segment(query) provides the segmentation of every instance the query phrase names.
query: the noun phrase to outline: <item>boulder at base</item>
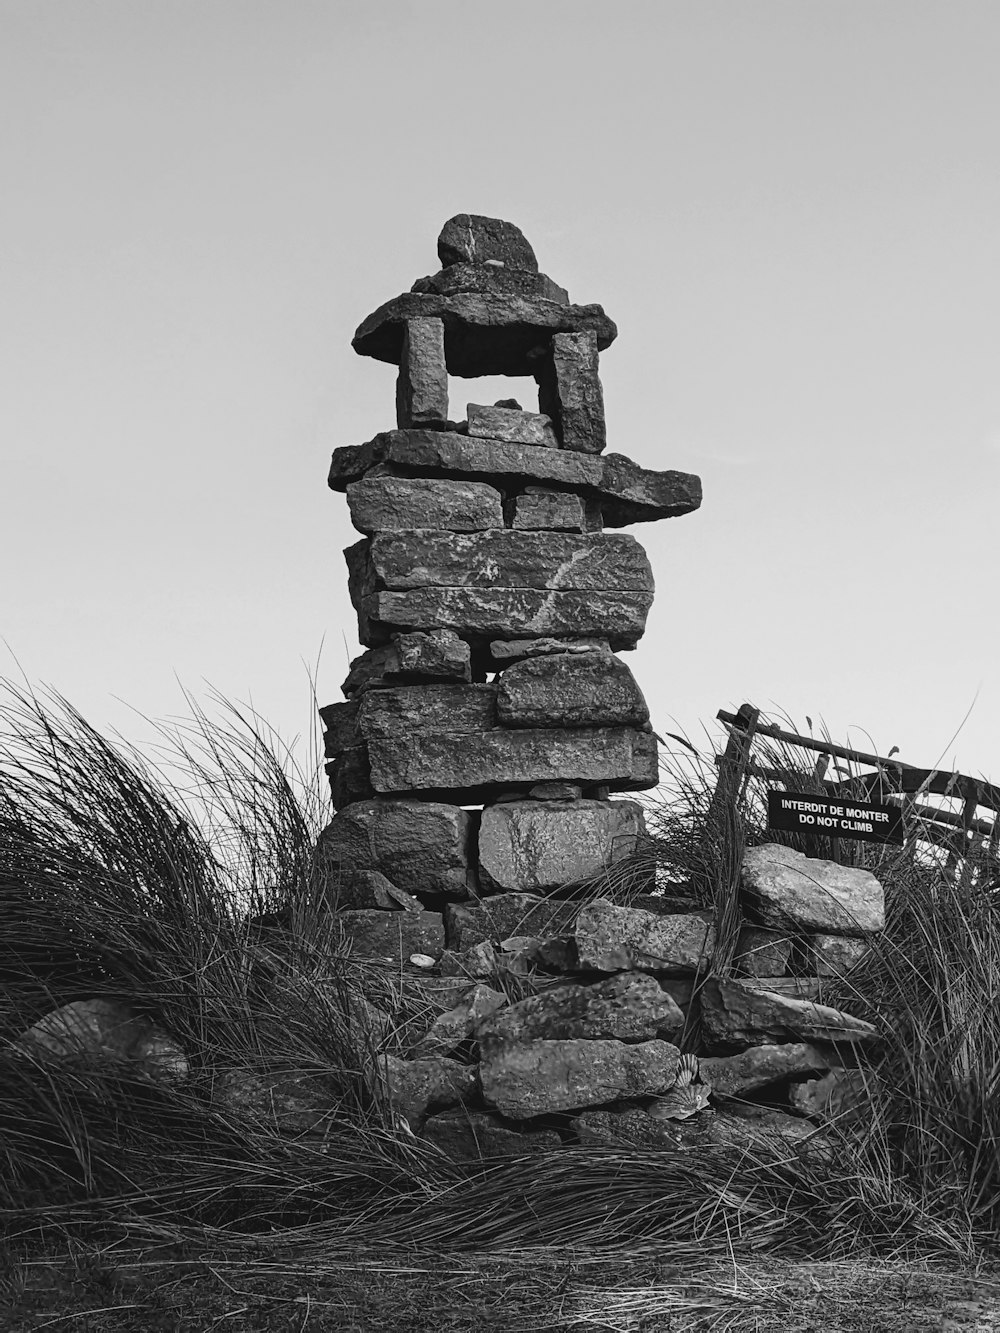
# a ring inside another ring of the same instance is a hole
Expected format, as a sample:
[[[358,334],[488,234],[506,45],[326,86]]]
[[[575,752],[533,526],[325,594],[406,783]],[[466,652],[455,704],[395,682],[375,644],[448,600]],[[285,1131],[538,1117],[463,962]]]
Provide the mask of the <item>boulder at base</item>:
[[[806,856],[791,848],[776,843],[745,850],[742,872],[742,890],[745,907],[761,924],[773,929],[832,933],[855,936],[881,931],[885,923],[884,893],[880,882],[868,871]]]

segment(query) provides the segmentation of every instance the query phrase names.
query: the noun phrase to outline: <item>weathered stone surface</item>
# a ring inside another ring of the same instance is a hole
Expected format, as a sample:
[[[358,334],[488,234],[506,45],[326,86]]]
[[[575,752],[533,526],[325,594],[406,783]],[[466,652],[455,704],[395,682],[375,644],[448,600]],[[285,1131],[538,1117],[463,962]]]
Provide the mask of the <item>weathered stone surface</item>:
[[[790,939],[778,933],[755,927],[744,927],[740,932],[734,957],[734,965],[737,972],[742,975],[766,977],[783,975],[788,969],[793,944]]]
[[[550,417],[544,414],[498,406],[487,406],[469,403],[467,407],[468,432],[471,437],[476,437],[551,448],[557,448],[559,443]]]
[[[438,960],[444,948],[444,928],[441,914],[425,911],[416,912],[351,909],[338,912],[338,917],[351,944],[352,957],[386,963],[397,967],[407,962],[411,954],[424,953]]]
[[[440,684],[405,685],[368,691],[357,700],[325,706],[319,713],[327,729],[325,735],[327,757],[367,741],[392,739],[399,734],[426,731],[475,734],[491,729],[496,723],[495,686],[487,684]]]
[[[593,332],[599,351],[608,348],[617,335],[617,328],[600,305],[563,304],[514,292],[487,291],[459,292],[446,296],[435,293],[406,293],[386,302],[360,323],[351,344],[358,354],[399,365],[404,327],[414,319],[435,319],[443,321],[445,332],[445,356],[449,374],[471,378],[488,375],[531,376],[537,368],[539,354],[554,333]]]
[[[544,363],[539,375],[539,403],[541,411],[552,417],[564,449],[591,454],[600,454],[607,447],[603,394],[599,374],[598,341],[594,332],[588,330],[575,333],[557,333],[551,341],[551,358]]]
[[[328,1083],[320,1077],[284,1071],[263,1072],[245,1068],[220,1070],[213,1081],[212,1099],[216,1106],[228,1111],[251,1116],[290,1135],[319,1135],[336,1117],[340,1099],[336,1086]]]
[[[469,645],[452,630],[440,630],[397,634],[390,643],[371,649],[352,661],[349,674],[342,687],[342,693],[349,699],[367,689],[402,683],[471,683],[471,655]]]
[[[446,905],[444,912],[447,945],[450,950],[463,951],[485,941],[498,944],[505,939],[518,935],[542,937],[561,934],[571,930],[580,907],[578,903],[540,898],[524,893],[505,893],[475,902],[453,903]]]
[[[602,525],[599,507],[595,501],[586,501],[583,497],[566,492],[547,488],[529,487],[506,506],[505,512],[508,518],[509,526],[516,530],[530,531],[534,530],[580,532],[602,531]]]
[[[478,1023],[484,1020],[507,1004],[507,996],[485,984],[480,983],[473,986],[460,1003],[450,1010],[438,1016],[413,1050],[416,1056],[435,1055],[449,1055],[464,1041],[472,1035]]]
[[[417,912],[423,909],[419,900],[397,886],[378,870],[349,870],[345,868],[327,878],[327,901],[338,909],[374,909],[394,911],[403,910]]]
[[[442,894],[451,898],[465,898],[473,882],[470,852],[475,831],[473,815],[455,805],[429,801],[375,800],[351,804],[340,811],[322,833],[317,844],[317,864],[322,874],[334,880],[337,874],[364,870],[379,871],[409,894]]]
[[[347,497],[352,523],[358,531],[365,533],[410,531],[416,529],[435,529],[464,533],[504,528],[501,493],[484,482],[454,479],[379,476],[365,478],[348,486]]]
[[[607,636],[611,646],[618,652],[634,648],[643,634],[653,597],[652,591],[549,591],[515,588],[428,588],[399,591],[377,591],[358,602],[359,636],[364,644],[380,643],[395,627],[424,629],[447,628],[473,638],[493,637],[504,632],[526,636],[571,634],[575,630]]]
[[[802,970],[821,976],[845,976],[870,953],[871,947],[867,939],[834,934],[819,933],[809,937],[800,944]]]
[[[496,1039],[482,1040],[480,1074],[484,1100],[488,1106],[513,1119],[525,1119],[552,1112],[597,1105],[625,1097],[664,1094],[675,1081],[680,1053],[671,1043],[656,1039],[631,1046],[613,1039],[595,1040],[539,1040],[524,1044]]]
[[[582,965],[609,972],[635,969],[668,973],[694,973],[708,965],[715,946],[715,930],[708,912],[659,914],[637,908],[619,907],[604,899],[596,899],[581,911],[576,924],[575,937]]]
[[[441,977],[462,979],[468,981],[476,980],[493,981],[506,969],[498,953],[488,941],[482,941],[463,950],[445,949],[440,960]]]
[[[709,978],[699,993],[703,1037],[712,1047],[731,1048],[787,1042],[869,1043],[878,1039],[877,1030],[870,1024],[849,1014],[815,1002],[787,997],[774,992],[755,989],[742,981]]]
[[[838,1068],[831,1068],[823,1077],[804,1081],[793,1086],[789,1100],[794,1109],[815,1120],[836,1123],[841,1126],[859,1122],[863,1117],[871,1115],[871,1102],[878,1089],[878,1079],[874,1071],[857,1068]]]
[[[591,653],[567,653],[528,659],[508,667],[500,678],[497,694],[497,718],[501,725],[515,727],[642,726],[650,720],[648,706],[629,668],[612,653],[599,651]]]
[[[367,742],[370,781],[376,792],[387,794],[418,792],[430,797],[445,793],[457,804],[479,804],[515,784],[527,788],[544,781],[569,781],[585,785],[602,782],[614,790],[645,790],[656,786],[659,778],[656,742],[651,734],[625,729],[579,729],[572,731],[499,729],[477,733],[437,732],[413,732]]]
[[[562,886],[594,878],[613,865],[633,857],[645,829],[642,808],[633,801],[526,801],[491,806],[483,811],[479,834],[478,857],[480,880],[483,891],[545,893]]]
[[[448,266],[436,273],[418,279],[411,285],[411,291],[448,297],[462,293],[480,293],[489,295],[516,296],[527,299],[552,301],[562,305],[570,304],[568,291],[542,272],[533,273],[523,269],[503,268],[492,265],[460,263]]]
[[[429,1113],[450,1108],[472,1100],[476,1092],[476,1069],[445,1057],[435,1056],[406,1060],[393,1055],[385,1055],[380,1058],[380,1070],[392,1106],[415,1132]]]
[[[822,998],[822,981],[817,977],[801,977],[789,976],[767,977],[753,977],[745,976],[740,978],[741,984],[750,989],[768,991],[792,998],[804,1000],[816,1000]]]
[[[453,1160],[470,1161],[502,1156],[517,1156],[557,1150],[561,1147],[561,1138],[555,1130],[547,1129],[524,1131],[489,1113],[461,1109],[441,1113],[427,1119],[421,1131],[421,1137],[437,1146]]]
[[[538,784],[530,789],[527,797],[532,800],[545,801],[575,801],[582,798],[582,789],[579,785],[563,782],[549,782]]]
[[[698,508],[703,494],[699,477],[678,471],[654,471],[643,468],[624,455],[610,454],[596,456],[500,441],[477,439],[448,431],[411,430],[381,433],[365,444],[340,447],[333,453],[328,481],[331,488],[343,492],[348,484],[361,479],[373,466],[388,465],[411,472],[448,476],[469,476],[481,478],[501,487],[536,484],[567,488],[599,501],[605,526],[614,528],[686,514]]]
[[[747,849],[744,855],[742,878],[743,899],[747,909],[764,925],[781,930],[802,930],[855,936],[882,930],[885,922],[883,889],[871,872],[806,856],[790,848],[775,843]]]
[[[683,1015],[671,997],[647,973],[623,973],[594,985],[561,985],[529,997],[483,1018],[476,1026],[476,1034],[481,1041],[499,1040],[524,1043],[539,1039],[556,1040],[616,1038],[623,1040],[649,1040],[663,1033],[675,1031],[683,1023]]]
[[[430,423],[446,423],[448,419],[448,383],[444,345],[444,326],[440,319],[414,318],[405,321],[402,331],[396,392],[396,408],[397,426],[402,429],[417,427]]]
[[[710,1085],[717,1096],[734,1096],[754,1091],[773,1083],[799,1075],[827,1070],[830,1064],[830,1055],[807,1043],[790,1043],[779,1045],[758,1045],[734,1055],[719,1057],[704,1057],[699,1061],[701,1081]]]
[[[641,545],[630,534],[568,534],[494,530],[469,534],[422,530],[406,534],[384,533],[350,547],[349,569],[357,571],[363,587],[405,590],[428,588],[635,592],[652,593],[654,585],[650,563]]]
[[[815,1140],[816,1130],[809,1122],[788,1114],[765,1107],[732,1105],[723,1110],[707,1111],[687,1121],[657,1120],[641,1109],[618,1111],[588,1111],[573,1120],[572,1125],[581,1146],[627,1146],[651,1149],[688,1150],[710,1146],[765,1149],[785,1143],[790,1147]]]
[[[554,654],[572,653],[576,654],[600,651],[611,652],[607,638],[590,637],[548,637],[529,639],[495,640],[489,644],[491,659],[500,667],[529,658],[543,657]]]
[[[181,1046],[170,1034],[125,1002],[100,998],[72,1001],[46,1014],[25,1031],[8,1047],[10,1051],[53,1063],[80,1063],[98,1068],[109,1065],[126,1066],[132,1074],[152,1082],[170,1085],[183,1083],[189,1072],[188,1061]]]
[[[538,264],[532,248],[520,228],[502,219],[467,213],[460,213],[451,218],[444,224],[437,241],[437,253],[443,267],[464,263],[479,265],[491,265],[537,272]]]

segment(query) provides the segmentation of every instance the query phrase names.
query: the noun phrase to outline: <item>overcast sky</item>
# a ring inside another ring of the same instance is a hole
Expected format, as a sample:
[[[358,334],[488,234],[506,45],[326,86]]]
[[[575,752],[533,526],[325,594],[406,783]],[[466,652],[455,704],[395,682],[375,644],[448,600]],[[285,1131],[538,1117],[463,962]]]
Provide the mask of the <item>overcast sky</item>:
[[[949,763],[1000,779],[1000,649],[996,605],[1000,523],[1000,5],[991,0],[506,0],[0,0],[0,445],[3,672],[57,687],[96,724],[138,735],[136,711],[159,718],[185,711],[181,689],[251,701],[287,738],[311,726],[308,668],[318,660],[321,702],[334,702],[357,640],[341,550],[355,539],[344,499],[325,488],[329,451],[394,426],[394,370],[353,354],[349,341],[363,316],[435,268],[439,226],[459,210],[507,217],[524,229],[544,270],[579,302],[601,302],[621,333],[601,360],[611,448],[649,467],[699,472],[706,496],[698,514],[630,530],[647,546],[658,586],[645,641],[629,659],[660,729],[699,734],[721,708],[752,700],[918,764]],[[471,381],[453,381],[452,415],[501,395]]]

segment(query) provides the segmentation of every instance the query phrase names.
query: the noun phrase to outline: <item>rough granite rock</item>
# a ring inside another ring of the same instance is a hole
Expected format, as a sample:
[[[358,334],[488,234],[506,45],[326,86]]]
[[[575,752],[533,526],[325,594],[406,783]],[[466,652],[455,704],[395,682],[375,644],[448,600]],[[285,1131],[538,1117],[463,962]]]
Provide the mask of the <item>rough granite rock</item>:
[[[629,668],[610,652],[596,651],[592,653],[571,653],[537,657],[509,666],[500,677],[497,695],[497,718],[501,725],[515,727],[642,726],[650,720],[648,706]]]
[[[798,999],[755,988],[743,981],[710,978],[700,990],[699,997],[703,1039],[714,1048],[728,1049],[785,1042],[870,1043],[878,1040],[878,1032],[871,1024],[839,1010],[812,1001]]]
[[[512,1119],[527,1119],[547,1113],[603,1104],[624,1097],[663,1095],[675,1082],[680,1053],[670,1042],[655,1040],[629,1045],[613,1039],[539,1040],[523,1044],[496,1039],[481,1039],[480,1075],[485,1105]]]
[[[885,923],[883,888],[878,880],[868,871],[806,856],[788,847],[776,843],[747,849],[744,855],[742,874],[742,890],[745,907],[761,924],[779,930],[796,930],[856,936],[881,931]]]
[[[455,805],[430,801],[374,800],[352,804],[341,810],[321,834],[317,846],[317,863],[323,873],[335,877],[338,871],[349,872],[360,870],[380,871],[398,887],[411,894],[441,894],[454,899],[465,898],[475,879],[470,860],[475,829],[473,815]]]
[[[437,241],[437,254],[444,268],[457,264],[494,265],[534,272],[538,271],[537,260],[530,244],[519,227],[502,219],[461,212],[449,219],[442,228]]]
[[[457,805],[477,805],[516,784],[526,789],[545,781],[567,781],[584,785],[603,784],[616,791],[646,790],[655,787],[659,779],[656,743],[653,735],[628,729],[521,730],[499,729],[477,733],[441,732],[414,732],[368,741],[365,746],[343,752],[339,759],[351,760],[361,750],[366,750],[370,783],[376,792],[388,795],[420,792],[424,799],[447,798]]]
[[[494,376],[531,376],[537,369],[553,334],[593,332],[599,351],[609,347],[617,335],[617,327],[600,305],[563,304],[520,293],[489,290],[457,292],[446,297],[435,293],[404,293],[383,304],[360,323],[351,344],[357,353],[399,366],[405,326],[414,319],[437,319],[443,321],[448,374],[465,377]]]
[[[647,616],[653,600],[652,591],[549,591],[523,588],[431,587],[400,591],[376,591],[356,601],[361,643],[371,646],[383,641],[396,629],[450,629],[472,639],[492,638],[503,633],[528,637],[579,633],[606,635],[616,652],[634,649],[645,630]]]
[[[51,1011],[39,1019],[6,1048],[10,1052],[30,1056],[39,1061],[57,1063],[79,1062],[94,1066],[126,1065],[131,1073],[148,1081],[168,1085],[183,1084],[189,1073],[188,1061],[179,1043],[151,1019],[123,1001],[100,998],[75,1000]]]
[[[435,1111],[445,1110],[473,1100],[477,1089],[476,1068],[445,1057],[435,1056],[406,1060],[390,1054],[380,1057],[380,1072],[393,1107],[406,1121],[411,1130],[417,1131],[427,1115]]]
[[[439,318],[414,318],[406,321],[403,327],[399,358],[399,372],[396,388],[396,416],[398,428],[405,429],[432,424],[443,424],[448,422],[448,377],[445,363],[444,326]]]
[[[590,454],[601,454],[607,444],[603,394],[599,373],[598,341],[595,332],[589,330],[576,333],[558,333],[552,339],[551,354],[538,373],[540,410],[553,418],[563,449]]]
[[[867,939],[834,934],[818,933],[807,937],[801,943],[798,951],[802,969],[805,973],[830,977],[846,975],[870,953],[871,947]]]
[[[817,1142],[815,1127],[805,1120],[787,1113],[756,1105],[741,1106],[730,1104],[723,1110],[705,1111],[689,1120],[681,1121],[655,1119],[642,1109],[588,1111],[574,1119],[571,1126],[582,1146],[626,1146],[651,1149],[686,1150],[714,1146],[764,1150],[785,1143],[789,1148],[809,1142]]]
[[[425,954],[437,960],[444,950],[444,927],[441,915],[430,911],[410,912],[394,912],[364,909],[352,909],[338,912],[338,920],[343,926],[351,945],[351,953],[354,958],[386,963],[397,968],[415,954]]]
[[[325,743],[328,758],[367,741],[392,739],[398,735],[425,731],[476,734],[492,729],[496,724],[495,687],[489,684],[460,684],[439,683],[423,685],[403,685],[368,691],[356,700],[326,706],[319,711],[326,728]]]
[[[472,1161],[501,1156],[521,1156],[560,1149],[562,1142],[558,1133],[551,1129],[523,1130],[495,1115],[463,1108],[441,1113],[428,1118],[422,1128],[421,1137],[434,1144],[453,1160]]]
[[[744,927],[740,932],[733,961],[737,973],[741,975],[767,977],[784,975],[788,968],[792,950],[792,941],[786,936],[757,927]]]
[[[789,1100],[794,1109],[815,1120],[828,1122],[833,1121],[842,1126],[860,1121],[863,1116],[871,1114],[871,1102],[879,1087],[878,1075],[873,1071],[860,1068],[835,1068],[830,1069],[822,1078],[805,1080],[792,1087]]]
[[[583,497],[549,488],[527,487],[524,492],[505,504],[505,516],[509,527],[519,531],[600,532],[603,528],[599,507],[595,501],[587,501]]]
[[[328,904],[336,909],[375,909],[393,911],[403,910],[417,912],[422,911],[422,905],[418,899],[397,886],[378,870],[353,870],[339,867],[336,871],[326,877],[326,896]]]
[[[460,263],[449,266],[434,274],[417,279],[411,286],[411,291],[448,297],[463,293],[478,293],[497,296],[515,296],[530,300],[546,300],[562,305],[570,304],[569,292],[543,273],[533,273],[523,269],[504,268],[493,265]]]
[[[497,406],[487,406],[469,403],[467,407],[468,427],[469,436],[550,448],[558,448],[559,443],[550,417],[544,414]]]
[[[613,865],[632,858],[646,829],[641,805],[630,801],[601,802],[588,800],[539,802],[530,800],[491,806],[484,810],[480,825],[478,851],[480,882],[483,891],[545,893],[559,887],[595,878]]]
[[[599,501],[605,527],[619,527],[681,515],[699,508],[703,494],[699,477],[678,471],[652,471],[621,454],[596,456],[501,441],[478,439],[448,431],[400,430],[380,433],[365,444],[346,446],[334,450],[327,484],[339,492],[377,466],[388,465],[410,472],[457,477],[470,476],[504,487],[538,484],[569,489]]]
[[[607,638],[587,637],[548,637],[529,639],[503,639],[495,640],[489,644],[489,651],[493,662],[498,666],[507,666],[525,659],[567,653],[589,653],[599,651],[611,653]]]
[[[558,1040],[615,1038],[620,1040],[645,1041],[662,1034],[675,1032],[683,1024],[683,1015],[673,999],[648,974],[632,972],[622,974],[592,985],[567,984],[551,988],[490,1014],[477,1023],[475,1032],[480,1041],[500,1040],[523,1043],[541,1039]]]
[[[447,945],[450,950],[464,951],[483,942],[498,943],[513,936],[558,936],[570,930],[580,909],[580,903],[540,898],[524,893],[505,893],[475,902],[451,903],[446,905],[444,912]]]
[[[367,689],[402,683],[471,683],[471,654],[469,645],[452,630],[438,629],[427,632],[399,633],[391,642],[369,650],[351,662],[349,674],[341,688],[345,698],[351,698]]]
[[[714,1095],[731,1097],[747,1093],[794,1076],[824,1071],[830,1067],[830,1054],[808,1043],[790,1043],[778,1045],[767,1044],[755,1046],[733,1055],[718,1057],[702,1057],[699,1062],[699,1070],[702,1081],[711,1085]]]
[[[667,973],[694,973],[706,967],[715,948],[715,930],[708,912],[661,914],[637,908],[616,906],[606,899],[597,899],[588,904],[579,914],[574,935],[582,966],[608,972],[636,969]]]
[[[526,532],[502,530],[468,533],[423,530],[409,533],[385,533],[355,544],[345,552],[349,568],[365,590],[484,589],[652,593],[654,585],[650,564],[643,548],[631,535],[598,533],[582,534]]]
[[[478,1023],[484,1020],[507,1004],[507,996],[485,984],[479,983],[474,985],[465,997],[454,1008],[439,1015],[414,1048],[414,1055],[420,1057],[428,1055],[449,1055],[464,1041],[472,1035]]]
[[[504,528],[502,496],[495,488],[483,482],[454,479],[446,480],[417,477],[367,477],[346,487],[352,524],[357,530],[370,535],[379,532],[403,532],[415,529],[436,529],[462,533]]]

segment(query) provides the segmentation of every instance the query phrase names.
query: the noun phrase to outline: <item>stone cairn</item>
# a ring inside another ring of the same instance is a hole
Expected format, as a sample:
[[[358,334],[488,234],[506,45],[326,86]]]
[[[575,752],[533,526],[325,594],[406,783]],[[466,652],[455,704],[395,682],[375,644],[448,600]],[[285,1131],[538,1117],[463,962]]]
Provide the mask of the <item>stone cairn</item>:
[[[821,979],[853,966],[882,922],[882,894],[873,877],[771,846],[748,853],[743,882],[748,924],[740,939],[734,978],[710,977],[714,932],[708,913],[684,910],[662,893],[648,893],[630,906],[573,894],[572,887],[635,862],[645,832],[641,805],[609,794],[652,789],[658,781],[657,750],[645,699],[619,653],[637,646],[654,596],[650,563],[635,538],[609,529],[691,513],[701,502],[700,480],[683,472],[646,470],[623,455],[608,454],[599,359],[618,331],[599,305],[577,305],[543,273],[522,231],[508,222],[464,213],[446,222],[437,243],[442,269],[369,315],[352,340],[356,352],[397,366],[396,429],[334,452],[328,484],[346,495],[353,524],[364,537],[345,552],[364,653],[351,663],[342,701],[321,709],[335,816],[319,841],[319,861],[354,957],[377,964],[429,1000],[432,1021],[409,1055],[381,1055],[393,1101],[409,1127],[459,1156],[553,1147],[564,1141],[675,1145],[685,1139],[744,1142],[763,1129],[808,1134],[810,1121],[745,1100],[779,1085],[798,1111],[813,1110],[855,1046],[876,1036],[870,1025],[816,1002]],[[449,420],[448,376],[521,376],[537,385],[537,413],[508,398],[492,405],[469,404],[463,422]],[[697,1032],[696,1051],[682,1055],[678,1043],[686,1032]]]

